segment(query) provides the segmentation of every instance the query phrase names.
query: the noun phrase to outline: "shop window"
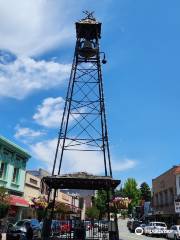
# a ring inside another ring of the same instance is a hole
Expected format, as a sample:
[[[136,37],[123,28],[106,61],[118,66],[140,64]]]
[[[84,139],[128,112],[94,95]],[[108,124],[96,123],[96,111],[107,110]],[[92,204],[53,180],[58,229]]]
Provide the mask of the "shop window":
[[[5,174],[5,163],[3,162],[1,163],[0,164],[0,178],[4,178]]]
[[[157,193],[155,196],[156,201],[155,199],[155,206],[159,206],[159,202],[158,195]]]
[[[14,169],[13,175],[12,182],[16,182],[15,183],[18,181],[19,169],[19,168],[14,168]]]
[[[172,204],[174,203],[174,193],[172,188],[170,188],[169,191],[169,203]]]
[[[161,191],[159,197],[160,195],[160,206],[162,207],[164,203],[163,202],[163,195]]]

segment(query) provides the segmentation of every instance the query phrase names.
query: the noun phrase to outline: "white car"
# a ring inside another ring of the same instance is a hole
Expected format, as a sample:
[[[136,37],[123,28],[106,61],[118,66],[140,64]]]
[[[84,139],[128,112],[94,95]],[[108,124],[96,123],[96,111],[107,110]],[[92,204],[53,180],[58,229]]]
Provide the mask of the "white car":
[[[167,229],[167,225],[163,222],[150,222],[146,227],[145,225],[144,231],[145,235],[148,235],[153,236],[151,235],[165,236],[167,235],[166,231]]]
[[[170,239],[176,239],[174,240],[180,239],[180,225],[175,225],[171,226],[170,230],[167,234],[167,238]]]

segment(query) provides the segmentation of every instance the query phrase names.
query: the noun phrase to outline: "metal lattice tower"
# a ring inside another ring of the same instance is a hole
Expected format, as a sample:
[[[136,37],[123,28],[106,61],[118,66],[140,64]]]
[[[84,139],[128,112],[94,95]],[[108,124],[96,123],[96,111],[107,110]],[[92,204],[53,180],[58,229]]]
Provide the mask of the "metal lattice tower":
[[[72,67],[70,77],[61,124],[59,132],[57,145],[53,167],[52,176],[43,177],[42,181],[46,183],[49,188],[48,203],[45,216],[48,216],[48,209],[51,209],[50,220],[52,221],[54,213],[56,193],[58,189],[82,189],[105,190],[107,194],[107,207],[108,219],[110,222],[110,210],[109,206],[110,198],[110,192],[113,194],[116,187],[120,184],[120,180],[116,180],[112,178],[112,173],[109,148],[104,99],[103,85],[101,67],[101,63],[105,64],[106,62],[104,52],[100,52],[99,40],[101,36],[101,23],[97,22],[92,13],[85,11],[86,17],[78,22],[76,22],[76,42]],[[95,161],[102,161],[102,172],[104,169],[104,175],[102,176],[88,175],[82,176],[70,174],[62,174],[62,167],[65,156],[68,152],[76,152],[78,159],[83,156],[83,161],[86,162],[85,153],[95,153]],[[119,239],[118,232],[117,216],[115,212],[115,232],[116,238],[109,232],[109,239]],[[46,239],[47,232],[46,229],[46,225],[43,224],[43,239]],[[51,191],[53,194],[53,200],[50,199]]]
[[[105,54],[100,51],[99,40],[101,36],[101,23],[97,22],[92,13],[86,12],[84,13],[88,16],[76,23],[76,43],[72,67],[70,77],[62,120],[59,133],[53,168],[52,175],[60,175],[63,161],[63,158],[67,151],[91,152],[95,152],[99,154],[99,161],[103,161],[104,165],[104,175],[112,177],[112,173],[109,149],[108,137],[105,108],[102,76],[101,67],[101,62],[106,64]],[[101,60],[101,56],[103,56],[102,62]]]

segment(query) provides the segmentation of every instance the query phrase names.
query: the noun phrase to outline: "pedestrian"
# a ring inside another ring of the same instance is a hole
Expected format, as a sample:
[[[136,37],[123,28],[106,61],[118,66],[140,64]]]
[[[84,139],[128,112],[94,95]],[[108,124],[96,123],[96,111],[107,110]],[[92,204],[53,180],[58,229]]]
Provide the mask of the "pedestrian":
[[[33,238],[33,230],[31,226],[30,222],[26,222],[25,225],[26,229],[26,233],[25,237],[26,235],[26,240],[32,240]]]

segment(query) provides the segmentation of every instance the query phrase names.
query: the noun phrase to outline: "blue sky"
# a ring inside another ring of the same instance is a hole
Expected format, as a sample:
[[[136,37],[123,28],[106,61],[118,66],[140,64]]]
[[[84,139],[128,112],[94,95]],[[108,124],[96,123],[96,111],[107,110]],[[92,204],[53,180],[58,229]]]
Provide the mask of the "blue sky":
[[[108,62],[103,68],[106,105],[111,153],[114,166],[114,177],[124,180],[128,177],[135,177],[138,182],[146,181],[151,185],[151,180],[173,165],[179,164],[180,156],[179,146],[180,126],[180,85],[179,81],[180,31],[180,1],[155,0],[147,1],[142,0],[98,1],[66,1],[50,0],[44,1],[31,0],[27,2],[20,0],[16,0],[16,6],[9,8],[14,1],[0,1],[0,20],[1,24],[0,35],[1,42],[0,47],[0,107],[1,111],[0,118],[0,134],[15,142],[29,151],[33,157],[28,164],[28,169],[43,167],[51,170],[54,148],[56,141],[68,80],[69,72],[73,54],[75,41],[75,33],[74,22],[83,17],[82,10],[88,9],[94,11],[97,19],[103,23],[102,30],[101,49],[106,52]],[[95,171],[99,172],[101,166],[97,164]],[[73,157],[77,160],[78,156]]]

